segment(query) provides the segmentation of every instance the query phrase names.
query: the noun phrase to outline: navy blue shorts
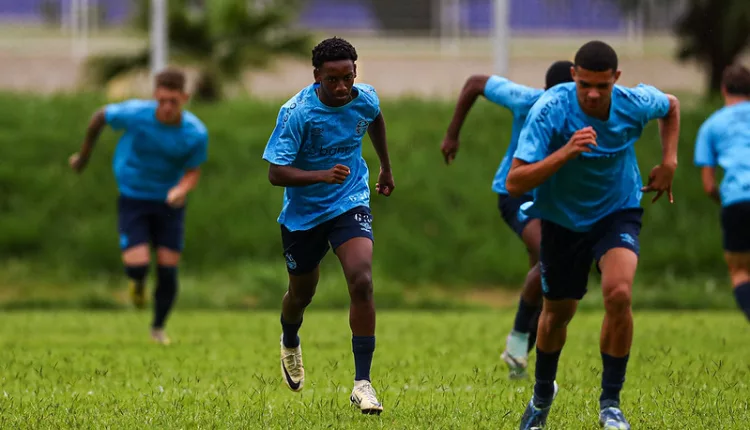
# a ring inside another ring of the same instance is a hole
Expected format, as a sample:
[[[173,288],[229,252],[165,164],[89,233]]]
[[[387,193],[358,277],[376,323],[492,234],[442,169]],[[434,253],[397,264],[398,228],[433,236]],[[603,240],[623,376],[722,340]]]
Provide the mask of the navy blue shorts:
[[[593,262],[598,262],[605,253],[614,248],[627,248],[639,255],[639,236],[641,228],[642,207],[615,212],[597,222],[589,232],[574,232],[550,221],[542,220],[542,230],[540,264],[542,277],[542,286],[544,297],[551,300],[573,299],[578,300],[582,299],[586,293],[590,270]]]
[[[150,244],[155,248],[161,247],[176,251],[181,253],[184,243],[184,219],[185,207],[173,208],[164,202],[136,199],[120,196],[118,200],[118,223],[121,250],[125,250],[141,244]]]
[[[372,217],[369,207],[361,206],[352,209],[334,218],[308,230],[296,231],[291,231],[281,224],[282,243],[288,272],[293,275],[302,275],[312,272],[320,263],[331,247],[335,252],[337,248],[346,242],[354,238],[362,237],[374,240],[372,230]]]
[[[505,222],[520,238],[522,235],[523,231],[529,222],[535,219],[524,215],[520,211],[521,206],[525,203],[533,201],[533,197],[529,195],[524,195],[520,197],[515,197],[505,194],[498,194],[498,207]]]
[[[740,202],[723,207],[721,211],[721,222],[723,234],[723,246],[725,251],[730,252],[739,253],[750,252],[750,202]]]

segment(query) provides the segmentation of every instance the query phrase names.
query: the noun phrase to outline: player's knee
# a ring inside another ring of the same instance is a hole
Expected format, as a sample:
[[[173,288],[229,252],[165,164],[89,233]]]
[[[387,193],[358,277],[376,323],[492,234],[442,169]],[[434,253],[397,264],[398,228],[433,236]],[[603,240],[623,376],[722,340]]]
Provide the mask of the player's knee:
[[[548,309],[543,311],[543,317],[540,315],[540,324],[544,321],[545,325],[550,329],[558,330],[566,328],[568,324],[572,321],[575,311],[574,309],[562,308],[558,308],[554,309]]]
[[[372,276],[370,270],[360,270],[353,275],[348,279],[350,295],[353,301],[364,302],[372,300],[373,294]]]
[[[605,310],[609,314],[620,314],[629,311],[632,301],[632,296],[631,285],[627,282],[618,282],[608,285],[603,285]]]

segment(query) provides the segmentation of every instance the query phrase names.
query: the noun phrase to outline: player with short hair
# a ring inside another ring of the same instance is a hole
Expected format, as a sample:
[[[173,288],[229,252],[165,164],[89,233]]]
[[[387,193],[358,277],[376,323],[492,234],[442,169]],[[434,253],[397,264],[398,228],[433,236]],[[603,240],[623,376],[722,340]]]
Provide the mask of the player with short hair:
[[[750,321],[750,70],[742,65],[736,64],[730,66],[724,71],[721,90],[725,106],[709,117],[700,128],[697,139],[694,157],[695,164],[700,167],[704,191],[714,200],[721,205],[721,222],[723,233],[723,246],[736,301],[739,307]],[[716,166],[725,170],[720,188],[716,184]]]
[[[206,127],[195,115],[183,109],[190,96],[185,92],[185,75],[177,69],[168,69],[156,75],[153,100],[132,99],[121,103],[111,104],[97,111],[91,119],[81,150],[69,158],[69,165],[79,173],[85,169],[99,135],[107,124],[114,130],[125,130],[114,153],[113,166],[119,192],[118,209],[120,246],[126,274],[131,279],[130,292],[135,306],[144,307],[146,299],[145,282],[149,267],[151,246],[157,250],[157,286],[154,293],[154,315],[151,331],[152,340],[162,344],[169,344],[169,339],[164,330],[168,316],[175,302],[178,286],[177,269],[184,243],[184,220],[187,195],[197,185],[201,172],[200,168],[207,158],[208,135]]]
[[[530,269],[525,280],[514,322],[513,328],[506,340],[506,348],[501,356],[508,366],[511,379],[526,377],[528,355],[535,343],[537,321],[541,308],[541,282],[538,264],[540,237],[540,220],[525,216],[521,211],[521,206],[533,200],[531,192],[518,197],[510,196],[505,187],[506,179],[517,144],[518,137],[529,110],[545,91],[561,83],[572,82],[571,69],[573,63],[569,61],[557,61],[550,66],[545,75],[545,90],[521,85],[496,75],[475,75],[468,78],[459,96],[453,117],[441,146],[441,150],[447,164],[451,164],[455,158],[459,149],[459,133],[468,113],[480,94],[492,102],[511,111],[513,118],[509,144],[504,157],[499,166],[492,184],[492,191],[498,194],[498,208],[505,222],[523,242],[529,255]]]
[[[600,341],[600,348],[603,366],[599,421],[604,428],[621,430],[631,428],[620,408],[620,394],[624,381],[633,333],[631,302],[632,285],[638,261],[642,210],[640,203],[643,192],[657,192],[654,202],[665,193],[673,201],[671,186],[677,163],[677,146],[679,135],[679,102],[675,97],[643,84],[630,89],[616,84],[620,74],[617,55],[609,45],[597,40],[582,45],[576,55],[572,71],[575,83],[561,84],[546,92],[532,108],[526,120],[506,183],[509,193],[517,197],[535,188],[535,199],[528,212],[542,219],[540,265],[544,302],[538,326],[534,394],[523,415],[520,429],[544,428],[557,389],[556,376],[559,358],[566,338],[566,327],[575,314],[578,302],[586,293],[590,267],[594,261],[601,273],[605,313]],[[651,171],[647,185],[643,186],[634,147],[647,123],[659,118],[663,151],[663,161]]]
[[[278,218],[289,278],[289,286],[282,302],[281,370],[285,382],[294,392],[303,389],[305,376],[299,334],[304,312],[314,296],[319,277],[319,264],[330,247],[339,259],[347,282],[351,300],[349,317],[355,366],[354,388],[349,399],[365,414],[380,414],[383,409],[371,384],[370,372],[375,346],[375,313],[371,267],[373,250],[372,218],[369,206],[370,196],[368,167],[362,156],[362,138],[368,133],[379,158],[381,166],[376,191],[387,197],[395,190],[386,141],[386,129],[377,94],[373,87],[363,84],[355,84],[357,53],[354,47],[345,40],[334,37],[322,41],[311,51],[315,82],[287,101],[280,110],[275,128],[267,144],[263,157],[269,164],[269,179],[272,185],[285,188],[283,208]]]

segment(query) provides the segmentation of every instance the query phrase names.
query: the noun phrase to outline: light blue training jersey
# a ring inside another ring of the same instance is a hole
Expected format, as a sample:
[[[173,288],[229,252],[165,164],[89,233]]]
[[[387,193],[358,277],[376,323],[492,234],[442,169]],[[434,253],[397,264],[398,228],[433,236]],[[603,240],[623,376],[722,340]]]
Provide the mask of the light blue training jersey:
[[[362,156],[362,140],[370,125],[380,114],[379,99],[373,87],[363,84],[354,84],[353,100],[341,107],[331,107],[322,103],[316,93],[317,83],[305,88],[284,104],[280,110],[276,125],[264,151],[263,159],[274,165],[291,166],[305,171],[327,170],[339,164],[349,167],[350,173],[343,184],[332,184],[320,183],[299,187],[287,187],[284,192],[283,207],[277,221],[291,231],[308,230],[358,206],[369,206],[370,192],[368,183],[369,177],[368,167]]]
[[[146,100],[131,100],[105,106],[105,120],[115,130],[124,130],[116,148],[113,161],[113,168],[119,191],[122,196],[136,199],[162,201],[166,200],[168,191],[180,181],[187,169],[197,168],[207,160],[208,133],[205,126],[194,114],[183,110],[181,123],[177,125],[166,125],[156,119],[157,102]]]
[[[534,203],[525,211],[529,214],[553,222],[573,231],[587,232],[597,221],[614,212],[625,209],[640,207],[642,181],[635,153],[634,144],[640,137],[644,128],[649,121],[667,116],[670,105],[669,98],[656,88],[642,84],[632,88],[615,85],[613,90],[609,119],[604,121],[586,115],[581,109],[578,102],[575,83],[565,83],[548,90],[531,109],[519,139],[519,145],[513,157],[528,163],[539,162],[566,144],[575,132],[589,126],[593,127],[597,134],[597,146],[589,153],[583,153],[571,160],[535,190]]]
[[[513,82],[505,78],[496,75],[489,78],[484,89],[484,95],[490,101],[506,108],[511,111],[513,118],[510,140],[505,155],[500,164],[494,178],[492,186],[493,192],[500,194],[508,194],[505,184],[512,161],[513,155],[517,147],[518,140],[522,127],[531,108],[544,92],[544,90],[524,86]]]
[[[721,201],[723,206],[744,201],[750,201],[750,100],[730,106],[727,106],[717,111],[704,122],[699,131],[695,148],[694,160],[696,165],[702,167],[721,167],[724,171],[724,176],[720,188]]]

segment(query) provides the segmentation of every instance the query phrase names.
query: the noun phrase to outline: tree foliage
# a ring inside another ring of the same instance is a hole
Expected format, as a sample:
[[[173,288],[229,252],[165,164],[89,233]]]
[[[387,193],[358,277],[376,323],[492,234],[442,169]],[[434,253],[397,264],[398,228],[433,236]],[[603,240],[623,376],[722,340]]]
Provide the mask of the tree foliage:
[[[704,66],[708,74],[707,88],[710,94],[720,91],[722,73],[725,68],[735,62],[750,45],[750,0],[689,0],[683,12],[676,20],[674,30],[680,41],[677,56],[680,61],[695,60]],[[617,0],[626,12],[633,12],[648,3],[646,0]],[[679,3],[675,0],[655,0],[675,6]]]
[[[281,56],[308,56],[313,44],[309,33],[293,29],[296,2],[287,0],[270,0],[262,7],[252,7],[248,0],[213,0],[199,4],[190,0],[169,0],[168,16],[170,59],[198,67],[199,75],[196,92],[196,98],[209,101],[219,99],[222,94],[222,81],[227,80],[238,82],[247,68],[265,68]],[[94,57],[89,61],[89,72],[96,82],[105,83],[122,74],[132,70],[147,67],[150,60],[150,51],[146,49],[134,55],[109,55]],[[149,0],[138,0],[138,7],[134,22],[135,27],[147,33],[149,27]]]

